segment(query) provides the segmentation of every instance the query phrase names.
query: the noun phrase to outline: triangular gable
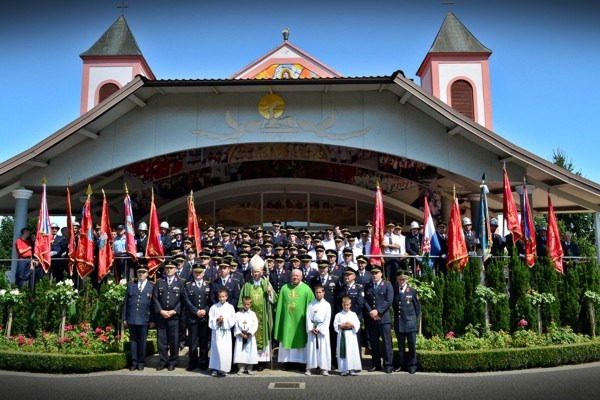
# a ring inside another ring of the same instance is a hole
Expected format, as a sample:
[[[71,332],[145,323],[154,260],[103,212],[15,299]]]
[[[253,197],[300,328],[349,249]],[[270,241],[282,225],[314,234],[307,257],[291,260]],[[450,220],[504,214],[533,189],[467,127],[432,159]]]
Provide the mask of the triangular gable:
[[[288,41],[284,41],[282,44],[236,73],[229,79],[295,79],[320,78],[343,77],[341,75],[316,59],[295,46]]]

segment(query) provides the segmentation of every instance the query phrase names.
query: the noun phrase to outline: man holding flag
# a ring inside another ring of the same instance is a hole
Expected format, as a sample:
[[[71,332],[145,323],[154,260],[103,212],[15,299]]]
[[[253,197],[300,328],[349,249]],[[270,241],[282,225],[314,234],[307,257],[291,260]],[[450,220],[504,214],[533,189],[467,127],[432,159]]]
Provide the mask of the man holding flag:
[[[427,197],[425,195],[424,202],[424,213],[423,234],[423,238],[421,244],[420,252],[422,256],[429,255],[429,257],[439,257],[441,250],[441,245],[434,224],[431,214]],[[434,262],[430,259],[429,263],[430,267]]]

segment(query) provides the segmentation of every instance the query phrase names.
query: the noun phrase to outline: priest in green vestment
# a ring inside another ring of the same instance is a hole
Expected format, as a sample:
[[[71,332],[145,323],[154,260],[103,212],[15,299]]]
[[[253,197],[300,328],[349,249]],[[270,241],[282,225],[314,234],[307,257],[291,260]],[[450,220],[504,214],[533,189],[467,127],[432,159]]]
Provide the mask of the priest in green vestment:
[[[242,299],[249,296],[252,300],[251,310],[256,314],[258,321],[258,329],[255,335],[258,353],[258,363],[257,370],[261,370],[265,368],[265,363],[271,361],[271,336],[273,325],[273,319],[272,304],[276,304],[278,296],[269,282],[264,276],[264,269],[265,261],[258,255],[254,255],[249,264],[252,271],[252,279],[245,283],[241,290],[238,305],[239,310],[242,306]]]
[[[279,341],[278,363],[299,363],[306,364],[306,347],[308,336],[306,329],[306,313],[309,304],[315,297],[311,289],[306,283],[302,282],[302,271],[299,269],[294,269],[291,274],[291,282],[283,286],[279,294],[276,312],[276,320],[274,330],[274,338]]]

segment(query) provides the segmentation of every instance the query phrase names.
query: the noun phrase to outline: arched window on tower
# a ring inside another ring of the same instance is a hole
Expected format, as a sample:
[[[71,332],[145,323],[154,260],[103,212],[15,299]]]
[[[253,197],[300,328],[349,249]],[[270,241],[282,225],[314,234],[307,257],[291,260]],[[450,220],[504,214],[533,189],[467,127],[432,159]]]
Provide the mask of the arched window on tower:
[[[474,109],[473,88],[470,83],[464,80],[456,80],[451,86],[450,92],[451,98],[451,105],[455,110],[459,112],[465,116],[474,120]]]
[[[112,83],[107,83],[102,86],[99,91],[99,103],[103,102],[105,100],[113,94],[119,90],[119,88],[116,84]]]

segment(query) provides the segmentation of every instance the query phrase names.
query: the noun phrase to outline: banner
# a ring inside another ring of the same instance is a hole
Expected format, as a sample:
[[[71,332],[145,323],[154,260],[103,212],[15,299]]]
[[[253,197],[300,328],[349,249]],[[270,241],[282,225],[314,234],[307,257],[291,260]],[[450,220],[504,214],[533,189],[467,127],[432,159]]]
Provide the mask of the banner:
[[[504,186],[503,189],[503,215],[508,229],[512,234],[513,242],[516,243],[523,236],[522,233],[521,226],[519,222],[518,214],[514,198],[512,195],[512,191],[505,167],[504,166],[503,173]]]
[[[382,255],[382,244],[384,240],[385,228],[385,224],[383,202],[381,189],[378,181],[375,196],[375,206],[373,220],[373,230],[371,240],[371,252],[370,263],[375,266],[382,266],[383,262],[381,255]]]
[[[468,260],[468,255],[465,238],[463,232],[458,201],[454,194],[452,207],[448,227],[447,243],[448,245],[448,255],[446,263],[449,270],[457,270],[462,271]]]
[[[197,218],[194,201],[193,192],[191,190],[188,200],[188,237],[193,238],[196,254],[197,258],[202,250],[202,241],[201,234]]]
[[[98,239],[98,282],[100,282],[108,273],[114,261],[113,252],[113,241],[111,233],[111,227],[108,212],[108,205],[105,194],[103,189],[103,203],[101,219],[101,230]]]
[[[160,265],[165,260],[160,231],[160,228],[154,200],[154,194],[152,190],[151,206],[148,233],[148,239],[145,256],[148,260],[149,277],[154,277],[156,271]]]
[[[534,225],[527,193],[527,188],[524,181],[523,188],[523,192],[521,229],[523,234],[522,240],[523,239],[525,246],[525,257],[527,264],[531,267],[535,265],[536,251],[536,244],[535,229]]]
[[[441,246],[438,240],[436,233],[435,227],[432,218],[429,206],[427,196],[425,196],[424,205],[424,222],[423,239],[420,250],[421,256],[427,253],[431,256],[438,256],[441,250]]]
[[[94,269],[94,240],[93,227],[91,215],[91,185],[89,185],[87,192],[88,196],[82,211],[81,226],[78,244],[76,254],[76,263],[77,271],[80,277],[83,278],[90,274]]]
[[[126,243],[126,251],[134,262],[138,261],[137,260],[137,249],[135,235],[134,222],[132,208],[131,204],[131,200],[128,193],[127,187],[125,187],[126,193],[124,200],[124,220]]]
[[[47,206],[46,187],[46,181],[44,177],[42,185],[42,190],[41,203],[34,249],[34,256],[39,262],[46,274],[50,269],[51,261],[50,251],[50,247],[52,235],[50,227],[50,220]]]
[[[549,193],[548,195],[548,219],[547,242],[548,253],[552,263],[557,271],[564,273],[563,262],[564,251],[563,250],[560,237],[560,233],[557,220]]]
[[[70,184],[67,187],[67,195],[66,202],[67,210],[66,208],[67,218],[67,229],[69,234],[68,249],[67,255],[68,259],[68,272],[70,277],[72,278],[75,264],[75,241],[73,225],[72,216],[71,201]]]
[[[493,244],[491,231],[487,198],[487,194],[489,190],[483,179],[480,188],[480,197],[478,221],[476,233],[476,236],[479,240],[481,255],[484,262],[488,260],[491,256],[491,248]]]

